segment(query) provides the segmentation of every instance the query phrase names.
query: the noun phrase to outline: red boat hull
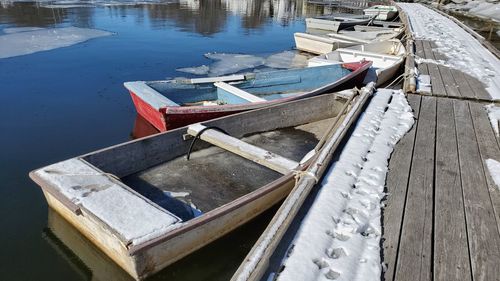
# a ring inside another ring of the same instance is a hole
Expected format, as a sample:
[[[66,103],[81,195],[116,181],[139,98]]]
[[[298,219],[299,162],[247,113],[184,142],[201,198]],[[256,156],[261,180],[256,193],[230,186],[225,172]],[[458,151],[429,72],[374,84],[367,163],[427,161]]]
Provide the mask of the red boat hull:
[[[138,114],[162,132],[174,129],[196,123],[249,110],[255,109],[280,103],[303,98],[311,96],[312,95],[302,95],[270,101],[241,105],[235,105],[213,106],[167,107],[156,109],[142,99],[133,91],[129,91]],[[322,92],[314,94],[315,95],[323,93],[342,90],[356,86],[361,86],[368,69],[371,65],[371,62],[363,62],[359,63],[348,63],[344,64],[345,68],[353,70],[351,74],[343,78],[339,79],[338,83],[331,88]]]

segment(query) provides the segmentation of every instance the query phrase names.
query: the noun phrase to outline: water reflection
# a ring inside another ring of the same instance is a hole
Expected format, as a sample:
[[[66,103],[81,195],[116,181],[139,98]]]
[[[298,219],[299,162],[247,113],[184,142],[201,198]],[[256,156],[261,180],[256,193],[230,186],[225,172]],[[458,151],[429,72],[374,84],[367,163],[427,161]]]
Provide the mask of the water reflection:
[[[278,204],[255,219],[225,236],[186,257],[147,279],[151,280],[229,280],[232,275],[272,217],[278,206]],[[89,240],[67,221],[55,211],[48,208],[48,227],[44,229],[42,235],[45,240],[72,269],[81,280],[110,281],[128,281],[134,279],[102,252]]]
[[[363,11],[350,8],[341,7],[337,5],[327,5],[319,4],[315,1],[299,0],[212,0],[208,1],[196,0],[155,0],[137,2],[131,1],[119,2],[103,0],[99,1],[70,1],[20,2],[12,1],[1,2],[0,11],[0,24],[5,23],[16,26],[37,26],[42,27],[55,26],[65,23],[80,27],[94,27],[95,9],[107,9],[110,16],[124,17],[133,12],[138,22],[143,22],[146,18],[154,29],[168,28],[173,25],[182,30],[189,32],[194,32],[208,36],[224,31],[231,16],[236,15],[240,17],[240,24],[243,29],[251,30],[261,28],[271,21],[275,21],[282,25],[286,25],[295,20],[302,17],[342,12],[354,13]],[[365,0],[361,0],[357,3],[369,3]]]
[[[131,133],[131,137],[132,139],[136,139],[148,136],[159,133],[159,130],[158,130],[146,120],[141,116],[137,113],[134,123],[133,129]]]

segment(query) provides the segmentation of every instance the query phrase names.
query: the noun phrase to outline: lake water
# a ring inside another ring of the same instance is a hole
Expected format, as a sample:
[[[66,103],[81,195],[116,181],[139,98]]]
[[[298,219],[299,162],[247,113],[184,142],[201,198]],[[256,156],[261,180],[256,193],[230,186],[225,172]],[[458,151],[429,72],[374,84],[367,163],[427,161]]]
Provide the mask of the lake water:
[[[109,31],[113,34],[70,46],[31,54],[0,59],[0,180],[1,248],[0,261],[0,280],[110,280],[106,272],[118,281],[126,277],[115,272],[112,265],[99,258],[99,254],[90,249],[85,240],[64,227],[57,215],[50,215],[44,198],[38,186],[28,178],[28,172],[36,168],[101,148],[129,140],[136,120],[136,114],[129,95],[121,83],[132,80],[150,80],[187,75],[175,71],[176,68],[202,65],[211,63],[203,54],[213,52],[257,54],[269,54],[293,49],[293,32],[304,30],[303,15],[323,14],[325,7],[305,3],[301,0],[211,0],[203,1],[182,0],[151,4],[129,5],[113,5],[106,1],[88,2],[65,1],[61,4],[51,1],[39,3],[0,1],[0,36],[6,36],[13,28],[26,27],[57,28],[71,26]],[[184,280],[225,280],[232,274],[270,218],[269,212],[255,222],[184,259],[156,275],[153,279]],[[72,242],[67,245],[54,238],[67,232]],[[33,46],[42,48],[42,43],[32,42]],[[53,43],[50,39],[43,44]]]

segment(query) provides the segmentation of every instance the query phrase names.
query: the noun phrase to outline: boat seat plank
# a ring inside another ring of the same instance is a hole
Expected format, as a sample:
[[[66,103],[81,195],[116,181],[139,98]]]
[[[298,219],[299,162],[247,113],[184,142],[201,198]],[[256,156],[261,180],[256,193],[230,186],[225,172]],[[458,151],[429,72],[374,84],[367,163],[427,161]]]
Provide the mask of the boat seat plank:
[[[199,78],[193,78],[188,81],[193,84],[211,83],[220,82],[227,82],[245,80],[245,75],[230,75],[228,76],[209,77]]]
[[[267,167],[282,174],[287,174],[299,166],[299,163],[253,145],[249,144],[238,139],[212,129],[208,129],[201,134],[200,139],[227,150],[245,158]],[[189,126],[187,131],[189,135],[196,136],[201,131],[208,128],[200,124],[194,124]]]
[[[218,88],[237,96],[248,101],[253,102],[259,102],[268,101],[264,99],[247,92],[231,85],[221,81],[222,82],[215,82],[214,85]]]

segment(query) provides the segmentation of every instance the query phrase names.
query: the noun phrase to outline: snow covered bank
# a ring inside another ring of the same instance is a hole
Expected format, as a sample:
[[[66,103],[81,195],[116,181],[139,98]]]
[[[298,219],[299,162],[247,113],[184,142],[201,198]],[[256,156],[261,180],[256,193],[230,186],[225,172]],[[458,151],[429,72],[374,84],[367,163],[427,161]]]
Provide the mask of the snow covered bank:
[[[412,111],[402,91],[378,90],[358,122],[352,135],[343,149],[339,159],[327,172],[321,183],[322,187],[295,237],[288,257],[284,262],[284,268],[277,280],[380,280],[382,269],[380,251],[382,199],[385,195],[384,190],[386,176],[388,169],[388,160],[396,143],[410,129],[414,122]]]
[[[437,51],[447,56],[446,64],[454,68],[462,71],[478,79],[486,84],[488,93],[495,99],[500,99],[500,60],[492,54],[471,35],[451,20],[432,10],[420,4],[406,3],[397,3],[407,14],[410,21],[411,29],[417,39],[434,41],[438,47]]]
[[[472,15],[485,18],[491,19],[496,21],[500,21],[500,3],[493,3],[486,1],[479,0],[469,1],[465,0],[460,3],[454,3],[452,2],[442,7],[447,10],[462,12],[466,12]]]
[[[95,38],[112,35],[112,33],[100,30],[74,27],[56,28],[41,28],[31,27],[29,28],[7,28],[3,30],[6,35],[0,35],[0,59],[30,54],[42,51],[46,51],[73,45]]]

